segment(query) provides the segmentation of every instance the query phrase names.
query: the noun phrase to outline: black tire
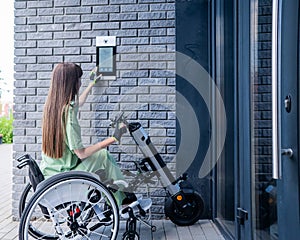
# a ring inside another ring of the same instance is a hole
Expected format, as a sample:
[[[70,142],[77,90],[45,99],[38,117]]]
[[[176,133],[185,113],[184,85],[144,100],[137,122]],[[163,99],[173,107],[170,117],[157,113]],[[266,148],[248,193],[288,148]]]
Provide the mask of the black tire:
[[[190,209],[189,213],[184,212],[174,201],[172,197],[168,197],[165,203],[165,215],[174,223],[179,226],[188,226],[192,225],[200,219],[203,213],[204,207],[204,203],[202,197],[196,192],[195,192],[191,194],[186,194],[185,197],[189,205]]]
[[[24,210],[28,204],[33,194],[34,194],[32,186],[29,182],[25,187],[25,188],[22,193],[19,202],[19,216],[21,220],[22,214]],[[37,231],[35,231],[35,229],[31,227],[29,227],[28,231],[31,237],[32,236],[40,236],[39,232]],[[54,240],[52,239],[57,239],[57,237],[51,238],[53,237],[47,237],[49,238],[44,237],[43,239]]]
[[[19,217],[21,218],[23,212],[31,197],[32,196],[29,196],[32,191],[33,193],[33,191],[32,187],[30,183],[28,183],[22,193],[19,201]]]
[[[111,192],[90,173],[78,171],[72,171],[53,176],[41,183],[25,208],[20,221],[19,232],[19,240],[38,239],[59,239],[59,235],[57,229],[62,232],[66,239],[71,239],[75,236],[82,236],[86,234],[93,237],[93,239],[102,239],[102,234],[106,235],[107,239],[117,239],[119,224],[119,213],[117,204]],[[101,194],[98,202],[88,197],[91,191],[99,191]],[[110,210],[109,215],[110,219],[107,221],[107,213],[103,205],[110,205]],[[93,210],[97,209],[97,213]]]
[[[123,234],[122,240],[139,240],[140,238],[138,234],[139,233],[134,232],[136,233],[131,233],[127,232]]]

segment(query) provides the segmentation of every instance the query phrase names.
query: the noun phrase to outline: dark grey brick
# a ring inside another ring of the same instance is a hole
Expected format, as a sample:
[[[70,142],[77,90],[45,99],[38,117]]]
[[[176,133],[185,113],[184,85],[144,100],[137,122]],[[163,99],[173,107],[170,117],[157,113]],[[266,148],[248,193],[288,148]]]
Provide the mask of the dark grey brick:
[[[149,60],[149,55],[144,53],[128,54],[125,53],[121,54],[121,61],[145,61]]]
[[[146,45],[142,46],[138,46],[138,52],[146,52],[150,53],[161,52],[166,52],[167,50],[166,46],[162,45]]]
[[[38,11],[38,15],[41,16],[53,16],[60,15],[64,14],[64,9],[62,8],[40,8],[36,11]]]
[[[16,57],[14,61],[16,65],[17,64],[18,64],[22,63],[20,64],[31,63],[36,63],[36,58],[35,56],[27,57],[29,56],[22,57],[24,56],[18,56],[20,57]]]
[[[135,62],[117,62],[116,64],[116,68],[120,70],[125,70],[125,69],[129,70],[133,70],[137,69],[138,64]]]
[[[133,37],[137,36],[137,30],[135,29],[127,29],[125,30],[109,30],[109,34],[110,36],[125,37]]]
[[[109,35],[109,31],[108,29],[106,30],[98,30],[86,31],[82,31],[81,33],[81,37],[82,39],[86,39],[87,38],[92,39],[93,42],[95,42],[95,37],[98,36],[107,36]],[[92,44],[95,45],[95,43]]]
[[[54,23],[76,23],[80,22],[80,15],[62,15],[64,16],[57,15],[59,16],[54,16]]]
[[[35,125],[36,125],[34,120],[14,120],[13,125],[14,128],[18,128],[19,127],[24,128],[31,127],[35,127]],[[26,108],[22,109],[28,111],[27,109],[30,107],[27,105],[26,104]],[[17,137],[16,135],[14,138]],[[13,142],[16,143],[18,142]]]
[[[44,79],[50,79],[51,75],[51,74],[50,70],[49,72],[41,71],[42,72],[37,72],[37,79],[41,79],[39,80]]]
[[[145,19],[149,20],[160,19],[165,19],[166,17],[166,12],[161,12],[161,11],[159,12],[139,12],[138,15],[138,19],[141,20],[147,20]]]
[[[145,45],[149,44],[149,38],[145,37],[138,37],[136,38],[122,38],[121,40],[121,44],[126,45]]]
[[[27,20],[26,17],[19,17],[14,19],[14,24],[17,25],[23,25],[27,24]]]
[[[149,9],[149,5],[147,4],[131,4],[129,5],[121,5],[121,12],[147,12]]]
[[[81,0],[54,0],[54,5],[55,7],[64,6],[70,6],[68,7],[72,6],[70,7],[75,6],[80,6],[80,4]]]
[[[97,6],[93,7],[93,13],[113,13],[120,12],[120,6],[118,5],[110,5],[106,6]]]
[[[150,78],[139,78],[138,85],[142,86],[146,86],[161,85],[166,85],[166,78],[156,78],[152,77]]]
[[[82,6],[78,7],[66,8],[65,13],[68,14],[91,14],[92,12],[92,7],[85,7]]]
[[[31,104],[35,104],[39,103],[44,104],[46,99],[46,96],[40,97],[42,96],[27,96],[26,101],[27,103]]]
[[[140,3],[161,3],[165,2],[165,0],[139,0]]]
[[[34,17],[28,17],[27,19],[27,23],[30,24],[48,24],[53,23],[53,16],[38,16]]]
[[[36,77],[36,73],[26,72],[18,72],[14,74],[14,78],[17,80],[26,80],[35,79]],[[20,90],[18,89],[16,89],[14,90],[16,91]],[[21,90],[21,91],[25,89],[20,89]]]
[[[48,41],[39,41],[38,43],[38,47],[62,47],[63,45],[63,40],[50,40]]]
[[[140,29],[138,28],[148,28],[149,26],[149,22],[147,21],[130,21],[126,22],[122,22],[121,24],[121,28],[123,29],[128,28]]]
[[[38,56],[37,58],[37,62],[40,63],[56,63],[61,62],[63,61],[63,57],[61,56]]]
[[[175,44],[175,36],[170,36],[166,37],[151,37],[150,40],[150,44]]]
[[[108,0],[82,0],[81,3],[83,6],[88,5],[94,6],[97,5],[104,5],[108,4]]]
[[[15,12],[15,17],[26,16],[36,16],[37,14],[37,10],[35,9],[16,9]]]
[[[175,3],[166,3],[162,4],[151,4],[150,7],[150,11],[175,11]]]
[[[26,49],[15,49],[14,52],[15,56],[25,56],[26,54]]]
[[[81,54],[87,54],[94,55],[96,54],[96,50],[94,46],[92,47],[83,47],[79,48],[81,49]],[[83,67],[84,69],[84,65],[80,65]],[[91,67],[87,68],[90,69],[91,69]]]
[[[147,62],[139,62],[138,65],[138,69],[166,69],[166,65],[167,66],[165,62],[153,61],[149,61]]]
[[[14,143],[19,144],[25,144],[36,143],[35,137],[33,136],[14,136]]]
[[[38,25],[37,28],[38,32],[50,32],[63,31],[64,29],[64,25],[62,24],[41,24],[43,25]]]
[[[22,41],[26,40],[26,33],[15,33],[14,36],[14,40],[18,41]]]
[[[49,8],[53,6],[53,1],[51,0],[47,0],[49,1],[27,1],[27,7],[30,8]]]
[[[24,120],[25,118],[25,112],[14,112],[13,114],[14,120]],[[13,131],[15,132],[16,136],[21,136],[24,134],[17,134],[19,129],[14,128]],[[23,132],[25,133],[25,131],[23,128]]]
[[[37,28],[37,26],[33,25],[25,25],[27,26],[19,25],[20,26],[16,25],[14,28],[15,33],[24,32],[36,32]]]
[[[26,95],[24,96],[31,95],[36,95],[36,89],[28,88],[17,88],[19,89],[14,89],[14,95],[19,96]]]
[[[37,43],[36,41],[15,41],[15,45],[14,43],[15,48],[25,48],[36,47]]]
[[[78,31],[67,31],[63,32],[55,32],[53,36],[53,39],[79,39],[80,37],[80,32]]]
[[[91,40],[89,39],[75,39],[73,40],[65,40],[65,46],[68,47],[75,47],[79,46],[77,47],[86,46],[91,46]]]
[[[122,4],[120,5],[125,4],[131,4],[136,3],[136,0],[110,0],[110,4]]]
[[[79,55],[81,51],[80,47],[66,47],[62,48],[54,48],[54,55]]]
[[[14,1],[14,8],[17,9],[22,9],[26,8],[27,4],[24,0],[24,2],[20,1]]]
[[[27,39],[30,40],[48,40],[52,39],[53,35],[51,32],[42,32],[38,33],[27,33]]]
[[[27,49],[27,55],[29,56],[33,56],[31,55],[36,56],[51,55],[52,55],[52,49],[50,48],[29,48],[31,49]]]
[[[92,28],[92,24],[90,23],[72,23],[70,24],[65,24],[64,27],[65,25],[65,30],[75,30],[79,31],[90,30]]]
[[[14,83],[14,87],[17,88],[24,88],[26,86],[26,82],[25,80],[21,80],[15,79]],[[25,99],[21,98],[22,99],[15,97],[14,100],[15,104],[17,101],[18,103],[23,102],[25,102]]]
[[[108,21],[108,16],[110,16],[106,13],[104,14],[100,14],[100,13],[95,15],[91,14],[85,15],[81,15],[81,22],[91,22],[91,23],[95,22],[104,21]]]
[[[89,55],[81,55],[75,56],[67,55],[69,56],[65,56],[64,59],[67,62],[73,62],[80,63],[87,62],[91,62],[91,56]]]
[[[175,21],[173,20],[150,20],[150,28],[158,28],[175,27]]]
[[[119,27],[120,23],[118,22],[113,22],[105,23],[107,22],[102,22],[98,23],[97,22],[93,23],[93,29],[119,29]]]
[[[138,35],[141,36],[162,36],[166,35],[167,31],[166,28],[160,28],[158,29],[139,29],[138,31]]]
[[[109,14],[109,21],[121,21],[136,20],[137,18],[137,14],[135,13],[113,13]]]

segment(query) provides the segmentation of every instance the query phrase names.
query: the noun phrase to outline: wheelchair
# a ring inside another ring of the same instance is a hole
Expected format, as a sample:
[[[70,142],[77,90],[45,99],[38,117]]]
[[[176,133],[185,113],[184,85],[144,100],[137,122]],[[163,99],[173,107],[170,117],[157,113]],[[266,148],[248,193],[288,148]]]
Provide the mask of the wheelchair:
[[[119,210],[112,192],[117,189],[110,180],[89,172],[75,171],[60,173],[45,180],[36,162],[28,155],[24,155],[17,160],[21,163],[16,167],[20,168],[29,165],[29,175],[30,183],[25,188],[19,202],[20,225],[19,230],[19,240],[36,239],[117,239],[119,227]],[[132,178],[127,188],[131,193],[135,192],[139,186],[146,186],[160,182],[167,193],[164,208],[166,217],[178,226],[190,226],[200,219],[204,211],[204,202],[200,194],[194,190],[193,186],[189,183],[187,173],[175,179],[152,143],[150,138],[138,122],[128,123],[126,118],[122,114],[113,121],[113,125],[117,123],[124,123],[127,127],[130,134],[141,151],[145,158],[138,162],[134,162],[137,171],[136,175],[128,170],[125,175]],[[128,208],[122,209],[122,214],[127,213],[129,217],[126,223],[126,230],[122,236],[122,240],[133,240],[140,239],[135,227],[138,220],[155,232],[156,228],[143,219],[147,213],[138,205],[138,215],[133,211],[134,205],[129,204]]]
[[[25,188],[20,199],[19,206],[20,221],[19,232],[19,240],[36,239],[116,239],[118,234],[119,224],[119,210],[111,189],[100,182],[99,177],[92,173],[80,171],[74,171],[57,174],[45,180],[36,162],[29,155],[25,155],[18,159],[19,162],[18,169],[28,165],[30,182]]]

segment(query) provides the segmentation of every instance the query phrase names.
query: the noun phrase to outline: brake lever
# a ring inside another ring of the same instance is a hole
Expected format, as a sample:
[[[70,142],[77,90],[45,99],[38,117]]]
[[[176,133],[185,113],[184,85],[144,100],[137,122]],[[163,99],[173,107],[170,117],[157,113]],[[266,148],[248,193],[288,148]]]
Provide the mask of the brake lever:
[[[124,112],[120,112],[122,113],[118,116],[117,117],[116,115],[114,119],[111,119],[111,124],[109,125],[113,128],[115,128],[115,125],[119,123],[123,123],[127,126],[128,126],[127,117],[128,116],[124,116]]]

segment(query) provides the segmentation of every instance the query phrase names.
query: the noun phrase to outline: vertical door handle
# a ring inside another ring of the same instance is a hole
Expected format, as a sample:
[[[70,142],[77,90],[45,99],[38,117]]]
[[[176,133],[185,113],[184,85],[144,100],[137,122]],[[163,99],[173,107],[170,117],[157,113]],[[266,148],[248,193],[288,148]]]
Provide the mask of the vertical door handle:
[[[272,17],[272,174],[274,179],[281,179],[281,153],[280,149],[281,143],[281,123],[280,118],[281,120],[280,95],[281,91],[280,80],[280,73],[281,67],[280,69],[281,60],[280,62],[281,56],[280,48],[281,30],[281,0],[273,0]]]

